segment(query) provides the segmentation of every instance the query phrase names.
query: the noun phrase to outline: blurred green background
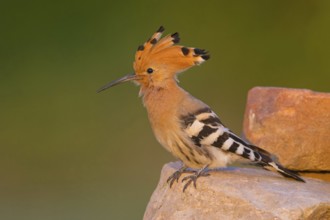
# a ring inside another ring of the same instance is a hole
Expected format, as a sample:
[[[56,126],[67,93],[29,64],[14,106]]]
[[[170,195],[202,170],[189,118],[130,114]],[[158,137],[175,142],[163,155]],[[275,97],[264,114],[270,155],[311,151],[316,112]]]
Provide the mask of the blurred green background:
[[[160,25],[164,25],[167,33],[180,32],[182,45],[204,48],[210,51],[211,59],[199,67],[194,68],[180,76],[181,84],[188,91],[210,105],[221,117],[222,121],[237,133],[241,132],[246,96],[249,89],[255,86],[274,86],[304,88],[325,92],[330,92],[330,1],[169,1],[28,1],[2,0],[0,4],[0,101],[0,219],[46,220],[51,219],[71,220],[76,219],[141,219],[148,201],[157,183],[162,165],[174,159],[156,141],[150,129],[145,110],[138,96],[138,88],[132,84],[119,86],[100,94],[94,92],[102,85],[132,71],[132,64],[137,46],[143,43]]]

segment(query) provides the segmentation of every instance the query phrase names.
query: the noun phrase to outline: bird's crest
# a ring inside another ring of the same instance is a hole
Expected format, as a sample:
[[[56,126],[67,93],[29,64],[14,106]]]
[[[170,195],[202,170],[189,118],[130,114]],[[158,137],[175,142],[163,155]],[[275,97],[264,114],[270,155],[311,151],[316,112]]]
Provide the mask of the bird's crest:
[[[161,38],[164,29],[162,25],[152,36],[148,41],[138,47],[135,57],[134,68],[135,74],[139,75],[152,72],[152,71],[157,69],[166,70],[167,73],[175,74],[183,71],[195,65],[198,65],[202,63],[210,57],[207,51],[201,49],[176,45],[180,40],[179,34],[175,33]]]

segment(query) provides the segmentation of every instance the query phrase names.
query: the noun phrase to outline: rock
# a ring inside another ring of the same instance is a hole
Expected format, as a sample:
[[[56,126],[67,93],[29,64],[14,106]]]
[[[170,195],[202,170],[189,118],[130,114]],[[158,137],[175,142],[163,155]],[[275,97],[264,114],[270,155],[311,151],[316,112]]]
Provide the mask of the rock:
[[[276,173],[258,168],[228,168],[212,172],[210,176],[206,177],[202,177],[197,180],[197,189],[190,185],[185,192],[182,192],[183,185],[181,179],[170,188],[166,181],[169,176],[180,167],[180,163],[169,163],[163,167],[159,183],[150,200],[144,215],[144,220],[183,220],[187,219],[192,220],[213,220],[224,219],[228,220],[235,219],[250,220],[261,219],[265,220],[272,219],[288,219],[293,220],[300,219],[319,220],[330,219],[330,183],[319,180],[306,178],[306,183],[299,182],[285,178]]]
[[[326,93],[314,92],[309,90],[263,87],[255,87],[249,91],[245,113],[243,131],[246,138],[252,143],[276,155],[281,163],[288,168],[303,171],[330,171],[330,94]]]
[[[303,177],[309,177],[321,179],[326,181],[330,182],[330,174],[328,171],[327,173],[321,172],[308,172],[304,173],[301,173],[299,174]]]

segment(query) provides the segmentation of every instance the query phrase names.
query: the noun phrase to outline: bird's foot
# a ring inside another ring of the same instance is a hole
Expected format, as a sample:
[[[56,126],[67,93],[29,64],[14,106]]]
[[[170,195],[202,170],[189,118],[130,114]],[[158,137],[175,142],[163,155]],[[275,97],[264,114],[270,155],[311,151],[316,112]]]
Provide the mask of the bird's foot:
[[[170,176],[169,177],[167,180],[167,184],[168,182],[170,186],[170,189],[175,181],[178,182],[179,179],[183,172],[184,173],[190,173],[194,171],[191,171],[187,170],[188,168],[184,166],[183,166],[178,170],[176,171]]]
[[[187,181],[184,186],[183,191],[183,193],[192,182],[193,184],[196,189],[196,182],[199,177],[203,177],[203,176],[205,177],[210,175],[209,172],[210,171],[206,168],[209,166],[204,166],[203,168],[197,171],[194,171],[194,174],[187,176],[182,179],[182,182],[186,181],[187,179]]]

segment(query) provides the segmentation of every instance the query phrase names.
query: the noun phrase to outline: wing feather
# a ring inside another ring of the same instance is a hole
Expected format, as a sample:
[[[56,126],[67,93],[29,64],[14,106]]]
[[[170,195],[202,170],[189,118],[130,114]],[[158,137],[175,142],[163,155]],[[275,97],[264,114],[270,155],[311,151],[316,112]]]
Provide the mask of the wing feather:
[[[300,178],[298,174],[292,171],[273,161],[272,156],[269,152],[256,146],[250,144],[245,141],[236,135],[223,125],[220,120],[218,116],[209,108],[203,108],[191,114],[182,117],[183,129],[187,135],[198,148],[210,148],[214,147],[220,149],[224,151],[233,153],[263,166],[275,168],[281,175],[292,178],[296,180],[304,182],[303,178]]]

